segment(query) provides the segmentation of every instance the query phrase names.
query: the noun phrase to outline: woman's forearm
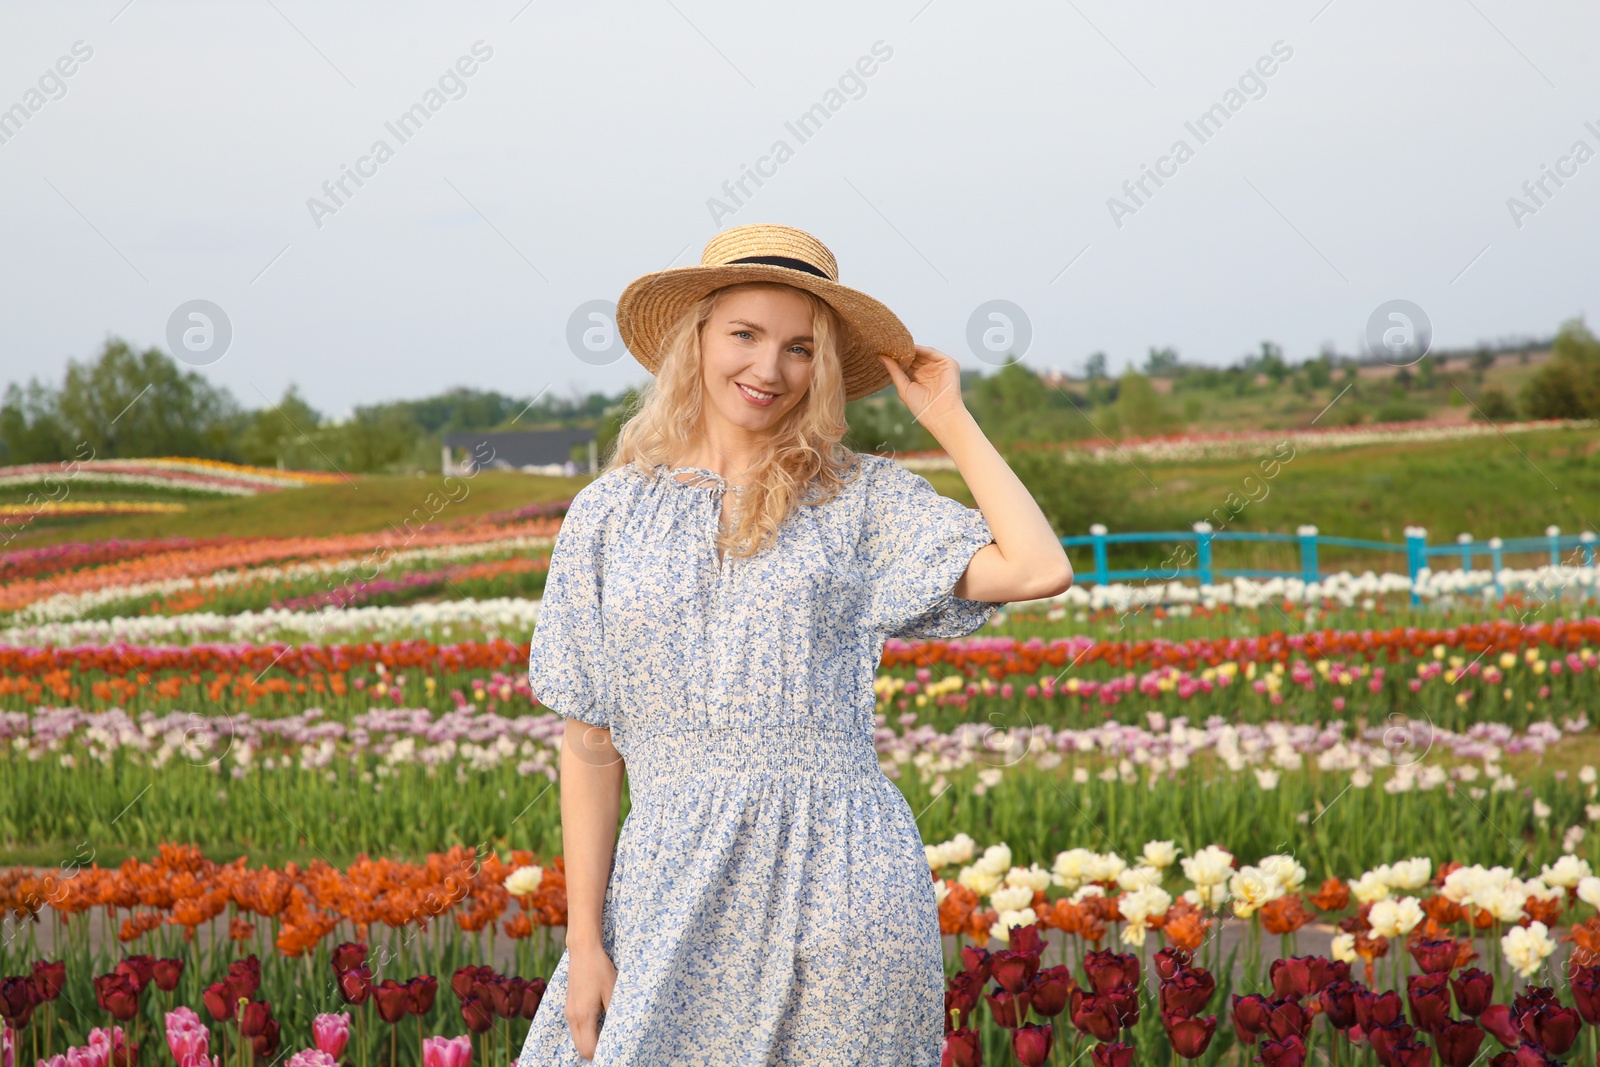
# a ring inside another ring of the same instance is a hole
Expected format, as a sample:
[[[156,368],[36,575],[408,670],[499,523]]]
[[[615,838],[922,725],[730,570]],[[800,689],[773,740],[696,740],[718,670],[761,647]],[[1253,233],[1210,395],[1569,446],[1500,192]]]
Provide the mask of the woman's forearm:
[[[568,911],[566,940],[569,947],[583,949],[601,946],[601,915],[615,847],[624,763],[610,741],[610,731],[567,718],[560,760],[560,802]]]

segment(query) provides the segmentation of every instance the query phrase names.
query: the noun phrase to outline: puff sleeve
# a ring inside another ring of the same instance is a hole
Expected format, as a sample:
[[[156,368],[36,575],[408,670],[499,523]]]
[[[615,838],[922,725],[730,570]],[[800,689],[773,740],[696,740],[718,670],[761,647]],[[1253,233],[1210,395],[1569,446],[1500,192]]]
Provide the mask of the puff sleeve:
[[[557,533],[530,644],[528,679],[531,693],[547,708],[598,727],[610,727],[613,711],[611,689],[606,670],[603,620],[601,611],[603,547],[601,516],[597,511],[598,500],[584,488],[574,498]]]
[[[949,638],[967,636],[983,626],[1001,605],[957,597],[951,592],[976,552],[994,540],[982,512],[940,495],[926,478],[885,457],[863,457],[878,461],[869,476],[858,556],[867,585],[865,623],[886,638]]]

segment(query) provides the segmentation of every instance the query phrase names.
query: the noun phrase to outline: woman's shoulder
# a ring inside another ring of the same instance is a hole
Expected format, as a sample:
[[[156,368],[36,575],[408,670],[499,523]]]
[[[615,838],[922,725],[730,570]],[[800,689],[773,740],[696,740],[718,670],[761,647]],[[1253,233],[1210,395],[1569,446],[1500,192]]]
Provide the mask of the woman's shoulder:
[[[568,519],[576,516],[585,521],[602,521],[635,496],[650,482],[653,476],[642,472],[636,467],[630,464],[603,471],[573,496],[566,513]]]

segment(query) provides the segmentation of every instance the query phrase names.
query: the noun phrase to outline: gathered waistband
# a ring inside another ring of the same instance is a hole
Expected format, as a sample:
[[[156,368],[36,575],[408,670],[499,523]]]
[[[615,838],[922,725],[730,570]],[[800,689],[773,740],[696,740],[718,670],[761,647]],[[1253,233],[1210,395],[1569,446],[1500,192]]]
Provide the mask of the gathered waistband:
[[[883,776],[872,740],[859,734],[810,729],[773,727],[753,730],[716,729],[655,734],[630,739],[625,756],[628,778],[633,785],[688,779],[748,776],[768,777],[829,775],[850,777]]]

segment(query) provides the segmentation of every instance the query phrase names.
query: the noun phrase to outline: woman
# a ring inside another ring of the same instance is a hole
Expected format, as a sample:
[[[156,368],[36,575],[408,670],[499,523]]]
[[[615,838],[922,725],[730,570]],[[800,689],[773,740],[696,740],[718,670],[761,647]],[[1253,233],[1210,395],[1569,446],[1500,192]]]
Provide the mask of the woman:
[[[874,742],[874,675],[887,637],[965,636],[1007,602],[1053,596],[1071,585],[1072,569],[1043,514],[962,405],[956,361],[913,343],[901,321],[873,298],[838,284],[834,256],[810,234],[762,224],[722,232],[707,245],[700,265],[657,272],[634,281],[618,301],[618,330],[631,353],[657,377],[603,473],[574,497],[557,537],[529,659],[532,694],[567,718],[559,772],[568,915],[566,945],[527,1037],[518,1067],[689,1067],[693,1065],[780,1064],[936,1067],[942,1051],[943,964],[934,888],[910,805],[879,768]],[[929,482],[889,459],[845,450],[844,404],[889,384],[957,463],[982,511],[935,494]],[[632,807],[615,835],[625,766]]]

